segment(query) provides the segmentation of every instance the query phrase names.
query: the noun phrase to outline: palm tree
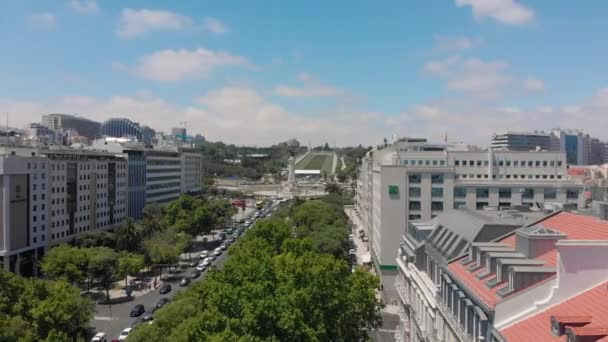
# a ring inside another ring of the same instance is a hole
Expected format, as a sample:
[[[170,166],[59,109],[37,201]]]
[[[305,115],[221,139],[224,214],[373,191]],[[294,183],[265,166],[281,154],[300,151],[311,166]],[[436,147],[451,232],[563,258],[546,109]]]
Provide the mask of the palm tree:
[[[134,222],[131,218],[127,218],[127,220],[121,227],[116,230],[116,237],[117,245],[118,249],[131,251],[135,252],[140,251],[142,247],[143,235],[142,227]]]

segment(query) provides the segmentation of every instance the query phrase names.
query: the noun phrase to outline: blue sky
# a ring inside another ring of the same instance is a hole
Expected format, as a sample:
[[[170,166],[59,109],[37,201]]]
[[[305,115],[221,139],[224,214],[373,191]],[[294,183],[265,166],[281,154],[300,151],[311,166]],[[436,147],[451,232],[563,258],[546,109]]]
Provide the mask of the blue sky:
[[[372,1],[91,1],[28,1],[6,0],[0,6],[0,117],[9,113],[11,126],[22,126],[48,112],[67,112],[102,120],[112,117],[128,117],[162,131],[186,120],[191,133],[199,132],[211,139],[237,143],[268,144],[291,137],[315,144],[327,141],[343,145],[374,142],[392,134],[442,139],[447,132],[450,139],[482,144],[489,141],[492,132],[508,130],[546,130],[556,127],[580,128],[600,138],[608,139],[608,61],[608,2],[597,0],[585,1],[584,6],[568,1],[500,0]]]

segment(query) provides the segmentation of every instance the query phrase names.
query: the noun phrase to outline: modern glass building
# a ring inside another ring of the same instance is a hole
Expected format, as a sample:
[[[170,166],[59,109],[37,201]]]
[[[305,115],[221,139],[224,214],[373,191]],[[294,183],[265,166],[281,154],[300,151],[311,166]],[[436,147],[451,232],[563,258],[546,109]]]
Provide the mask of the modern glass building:
[[[140,142],[147,144],[151,144],[152,138],[155,134],[154,130],[146,126],[139,126],[141,125],[126,118],[111,118],[104,122],[101,127],[101,134],[110,137],[134,137]]]

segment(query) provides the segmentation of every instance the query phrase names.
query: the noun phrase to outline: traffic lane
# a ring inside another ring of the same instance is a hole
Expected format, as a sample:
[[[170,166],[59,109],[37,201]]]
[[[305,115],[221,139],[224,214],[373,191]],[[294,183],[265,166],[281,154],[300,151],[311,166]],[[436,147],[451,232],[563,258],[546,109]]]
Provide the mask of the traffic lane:
[[[133,307],[138,304],[142,304],[147,309],[155,306],[160,298],[167,297],[171,299],[179,292],[188,287],[179,287],[179,280],[171,283],[172,291],[162,296],[157,289],[143,295],[136,297],[131,301],[110,306],[97,304],[95,308],[94,319],[91,325],[92,329],[97,332],[105,332],[109,338],[117,338],[124,328],[136,326],[140,323],[139,318],[134,318],[130,317],[130,312]],[[223,253],[214,260],[213,264],[217,267],[222,267],[227,256],[227,252],[223,250]],[[189,268],[181,273],[182,277],[188,275],[196,268]],[[192,283],[199,281],[205,278],[207,270],[198,278],[193,280]],[[245,219],[252,219],[253,210],[243,216]]]
[[[126,328],[135,326],[141,323],[139,318],[130,317],[130,312],[135,305],[140,304],[144,305],[145,309],[155,307],[160,298],[166,297],[171,299],[178,293],[186,289],[189,286],[183,287],[179,286],[179,279],[170,283],[173,289],[167,294],[160,294],[158,289],[152,291],[143,295],[136,297],[131,301],[110,306],[97,304],[95,308],[94,319],[91,326],[97,332],[105,332],[110,338],[117,338],[120,333]],[[213,263],[216,267],[220,267],[224,264],[227,254],[225,250],[221,255],[216,258]],[[200,277],[192,280],[191,284],[202,280],[206,275],[208,271],[204,271]],[[189,268],[180,274],[180,276],[187,276],[196,268]]]

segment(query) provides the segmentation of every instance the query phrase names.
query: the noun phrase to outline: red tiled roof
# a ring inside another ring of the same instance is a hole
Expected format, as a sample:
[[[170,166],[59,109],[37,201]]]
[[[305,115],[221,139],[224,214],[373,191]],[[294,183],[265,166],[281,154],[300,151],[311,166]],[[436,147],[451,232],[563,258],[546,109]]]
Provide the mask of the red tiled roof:
[[[561,232],[566,235],[568,240],[608,240],[608,221],[603,221],[591,216],[587,216],[566,212],[562,212],[549,217],[536,224]],[[481,270],[473,272],[467,270],[468,265],[462,265],[459,260],[451,262],[448,268],[449,272],[465,287],[469,289],[484,303],[492,309],[502,298],[496,293],[501,286],[498,286],[491,289],[484,284],[489,278],[478,279],[476,276]],[[545,266],[555,266],[557,262],[557,251],[553,248],[535,259],[546,261]],[[513,233],[497,242],[505,243],[515,248],[516,244],[516,235]]]
[[[561,303],[551,307],[546,310],[508,327],[500,330],[501,333],[506,340],[510,342],[526,341],[545,342],[566,341],[566,335],[559,337],[555,336],[551,331],[551,316],[562,315],[571,316],[576,315],[592,317],[591,322],[584,328],[608,328],[608,283],[605,282],[593,288]],[[608,340],[607,338],[603,338],[598,341],[604,341]]]

